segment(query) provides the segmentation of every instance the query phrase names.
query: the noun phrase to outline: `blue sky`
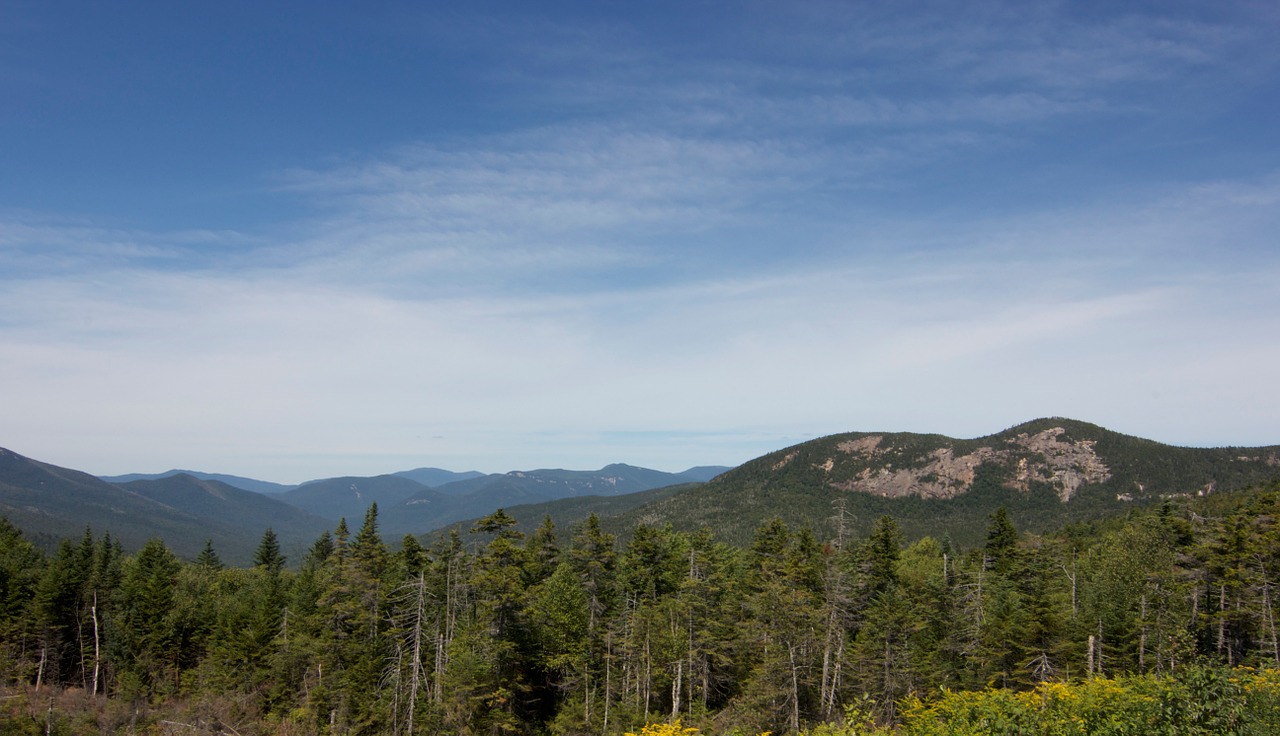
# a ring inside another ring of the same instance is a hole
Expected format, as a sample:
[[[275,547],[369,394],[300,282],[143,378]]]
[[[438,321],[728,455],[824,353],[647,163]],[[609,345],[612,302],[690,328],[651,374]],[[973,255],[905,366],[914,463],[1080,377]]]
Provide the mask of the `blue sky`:
[[[1280,9],[1270,2],[1053,3],[800,2],[365,4],[0,2],[0,445],[49,462],[105,474],[184,467],[285,481],[432,466],[497,472],[538,467],[596,468],[617,460],[666,470],[739,462],[818,435],[897,429],[977,437],[1038,416],[1069,416],[1177,445],[1280,444]]]

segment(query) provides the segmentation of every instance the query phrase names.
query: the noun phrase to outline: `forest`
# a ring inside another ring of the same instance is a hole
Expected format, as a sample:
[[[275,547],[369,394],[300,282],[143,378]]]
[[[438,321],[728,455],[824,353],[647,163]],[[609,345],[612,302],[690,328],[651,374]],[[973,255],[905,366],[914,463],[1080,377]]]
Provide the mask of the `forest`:
[[[251,568],[226,567],[211,544],[194,560],[182,561],[158,539],[127,555],[108,532],[90,530],[46,555],[9,522],[0,520],[0,729],[7,733],[447,734],[799,734],[839,736],[868,733],[1271,733],[1280,725],[1280,648],[1274,598],[1280,578],[1280,483],[1240,492],[1166,500],[1119,517],[1038,535],[1020,534],[1002,508],[991,514],[983,543],[961,550],[943,535],[906,543],[895,519],[881,516],[862,539],[846,534],[845,509],[833,507],[835,533],[829,540],[774,519],[761,525],[748,546],[726,545],[709,530],[686,532],[641,524],[622,540],[604,531],[595,516],[565,531],[548,519],[526,536],[503,510],[427,544],[412,535],[390,546],[379,535],[378,508],[372,505],[354,534],[344,520],[316,540],[302,560],[286,560],[273,530],[265,530]]]

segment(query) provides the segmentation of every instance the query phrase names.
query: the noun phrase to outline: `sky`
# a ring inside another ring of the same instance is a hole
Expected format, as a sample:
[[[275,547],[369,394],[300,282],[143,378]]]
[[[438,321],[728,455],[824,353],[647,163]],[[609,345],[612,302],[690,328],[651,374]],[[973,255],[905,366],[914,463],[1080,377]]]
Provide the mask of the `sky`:
[[[1174,445],[1280,445],[1280,7],[1272,2],[698,2],[96,2],[0,0],[0,446],[46,462],[104,475],[183,468],[286,482],[429,467],[490,472],[551,467],[594,469],[616,461],[669,471],[738,463],[814,437],[849,431],[918,431],[977,438],[1041,416],[1068,416]]]

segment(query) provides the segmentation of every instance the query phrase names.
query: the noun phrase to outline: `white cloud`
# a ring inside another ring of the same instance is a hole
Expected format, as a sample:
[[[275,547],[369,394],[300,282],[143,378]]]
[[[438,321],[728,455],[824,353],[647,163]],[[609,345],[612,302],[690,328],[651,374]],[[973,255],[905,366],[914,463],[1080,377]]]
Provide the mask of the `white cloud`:
[[[517,114],[505,132],[442,139],[284,172],[278,186],[321,214],[262,233],[169,231],[12,213],[0,218],[0,404],[0,445],[102,473],[139,470],[140,447],[169,464],[295,480],[328,474],[385,472],[424,463],[495,470],[534,465],[592,466],[620,460],[663,467],[736,462],[810,435],[857,429],[905,429],[975,436],[1039,415],[1066,414],[1165,440],[1271,442],[1278,397],[1264,386],[1280,299],[1280,263],[1274,251],[1280,184],[1274,175],[1209,183],[1133,177],[1101,194],[1063,190],[1053,205],[1012,204],[966,211],[931,196],[916,174],[934,170],[958,177],[990,150],[1010,150],[1049,123],[1135,114],[1134,85],[1170,90],[1181,73],[1209,69],[1230,81],[1230,59],[1259,44],[1255,31],[1205,23],[1144,22],[1125,16],[1063,21],[1062,12],[1018,6],[945,24],[836,4],[806,4],[763,34],[778,44],[727,55],[724,44],[754,32],[730,23],[711,49],[647,45],[642,33],[610,27],[567,30],[554,50],[523,34],[526,54],[561,72],[509,75],[518,111],[556,110],[536,127]]]

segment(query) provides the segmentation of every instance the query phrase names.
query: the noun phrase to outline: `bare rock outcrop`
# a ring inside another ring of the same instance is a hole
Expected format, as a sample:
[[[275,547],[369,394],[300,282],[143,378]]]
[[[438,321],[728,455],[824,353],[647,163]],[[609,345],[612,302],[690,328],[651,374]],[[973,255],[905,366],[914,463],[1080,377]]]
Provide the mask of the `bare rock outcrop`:
[[[885,437],[878,435],[870,435],[842,442],[837,446],[839,452],[857,457],[868,464],[855,478],[829,483],[834,488],[867,492],[886,497],[920,496],[926,498],[952,498],[968,490],[972,484],[979,466],[991,461],[1010,462],[1015,468],[1009,486],[1027,493],[1035,482],[1048,484],[1056,490],[1060,499],[1066,503],[1083,485],[1104,482],[1111,477],[1109,469],[1096,453],[1093,441],[1066,439],[1064,427],[1055,427],[1036,433],[1019,434],[1004,447],[980,447],[969,453],[957,455],[952,447],[935,448],[921,461],[912,462],[910,467],[894,467],[885,457],[892,448],[884,447]],[[829,473],[836,464],[833,458],[817,466]]]

